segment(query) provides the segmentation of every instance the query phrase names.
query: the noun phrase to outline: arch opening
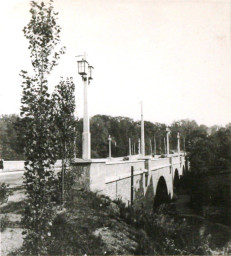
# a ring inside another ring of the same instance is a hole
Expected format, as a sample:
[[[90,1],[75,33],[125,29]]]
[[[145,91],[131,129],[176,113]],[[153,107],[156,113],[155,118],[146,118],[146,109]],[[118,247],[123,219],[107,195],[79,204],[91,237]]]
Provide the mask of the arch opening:
[[[177,169],[176,169],[174,173],[173,186],[173,190],[174,194],[177,194],[179,192],[180,180],[179,173]]]
[[[154,208],[158,207],[159,206],[164,203],[168,203],[169,201],[169,197],[168,193],[167,186],[166,182],[163,176],[161,176],[157,184],[156,195],[155,193],[154,204]]]
[[[183,171],[182,170],[183,177],[186,173],[185,166],[183,164],[183,169],[182,167]]]

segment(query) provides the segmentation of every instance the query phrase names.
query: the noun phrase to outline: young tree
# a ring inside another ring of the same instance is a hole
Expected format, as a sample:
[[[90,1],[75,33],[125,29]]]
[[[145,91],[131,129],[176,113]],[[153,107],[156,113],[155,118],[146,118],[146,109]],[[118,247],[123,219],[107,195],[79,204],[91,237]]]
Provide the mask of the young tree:
[[[62,80],[56,87],[54,92],[52,95],[52,99],[54,103],[55,115],[55,122],[57,129],[57,136],[59,140],[60,144],[60,154],[62,161],[62,170],[61,174],[62,190],[62,198],[64,202],[65,185],[64,187],[65,181],[65,173],[67,172],[70,161],[73,158],[75,149],[75,120],[74,116],[75,106],[75,99],[74,95],[75,87],[72,78],[67,78],[66,81]]]
[[[34,74],[30,75],[27,71],[21,71],[23,93],[21,101],[21,116],[26,120],[25,124],[25,155],[26,159],[25,166],[24,182],[26,187],[27,203],[23,220],[25,225],[24,254],[29,255],[47,254],[47,246],[51,240],[51,228],[55,202],[52,199],[55,192],[55,180],[53,167],[57,159],[59,144],[59,139],[56,135],[55,118],[56,120],[55,109],[56,105],[48,93],[48,77],[54,66],[56,66],[61,55],[64,54],[64,48],[60,48],[59,50],[55,50],[60,42],[60,33],[61,29],[57,23],[57,14],[53,9],[53,1],[50,0],[46,6],[42,1],[40,4],[34,1],[31,2],[31,19],[27,26],[23,29],[24,35],[29,41],[30,56]]]

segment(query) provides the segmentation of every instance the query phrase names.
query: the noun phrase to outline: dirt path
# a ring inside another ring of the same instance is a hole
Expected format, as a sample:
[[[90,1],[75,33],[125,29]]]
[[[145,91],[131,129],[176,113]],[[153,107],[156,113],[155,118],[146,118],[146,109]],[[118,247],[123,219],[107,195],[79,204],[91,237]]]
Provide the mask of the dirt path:
[[[8,202],[1,205],[0,208],[0,220],[1,224],[0,239],[0,254],[1,256],[5,256],[21,247],[23,242],[21,223],[21,213],[22,209],[21,204],[25,199],[25,197],[24,190],[20,189],[17,189],[13,191],[12,195],[9,196],[8,201]]]

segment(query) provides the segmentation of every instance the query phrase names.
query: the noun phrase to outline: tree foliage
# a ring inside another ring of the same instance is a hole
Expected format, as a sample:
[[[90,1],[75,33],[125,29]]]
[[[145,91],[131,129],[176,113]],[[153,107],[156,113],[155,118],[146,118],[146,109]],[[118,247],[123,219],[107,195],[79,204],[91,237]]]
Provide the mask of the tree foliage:
[[[55,110],[55,120],[54,124],[56,127],[56,135],[58,139],[59,143],[59,148],[60,150],[58,155],[62,161],[61,182],[58,184],[62,183],[62,198],[64,201],[65,187],[65,175],[69,169],[70,164],[70,160],[74,157],[76,143],[74,142],[75,138],[75,120],[74,116],[75,106],[75,99],[74,95],[75,87],[72,78],[68,78],[65,80],[61,80],[59,84],[55,87],[55,91],[52,95],[52,100],[55,104],[54,108]],[[70,177],[70,173],[68,173],[67,176]],[[67,187],[71,184],[67,184],[66,183]]]
[[[22,160],[24,159],[23,148],[24,147],[23,140],[23,133],[21,133],[20,126],[20,121],[18,120],[21,120],[17,115],[13,114],[11,115],[4,115],[0,116],[0,158],[4,159],[5,160]]]
[[[73,106],[70,110],[66,110],[71,106],[66,105],[69,95],[66,90],[70,90],[73,94],[74,87],[73,82],[69,79],[65,82],[63,81],[57,86],[52,98],[48,91],[48,77],[54,66],[56,66],[60,57],[64,52],[64,47],[56,50],[60,40],[60,33],[61,29],[57,23],[57,13],[53,11],[52,0],[51,0],[46,6],[42,1],[40,4],[34,1],[31,2],[31,19],[27,26],[23,29],[24,35],[29,42],[30,57],[33,68],[33,74],[30,74],[26,71],[22,70],[20,74],[22,78],[22,87],[21,112],[22,122],[24,126],[25,152],[26,161],[25,166],[24,182],[26,187],[27,203],[23,220],[25,227],[24,249],[26,254],[38,255],[47,253],[47,245],[52,241],[51,232],[52,221],[54,214],[54,208],[56,204],[53,197],[56,193],[56,179],[54,175],[54,165],[59,155],[60,149],[60,139],[63,134],[62,126],[60,129],[57,115],[63,114],[63,111],[73,111]],[[66,120],[67,115],[61,117]],[[64,97],[63,102],[59,97]],[[65,83],[68,88],[64,88]]]

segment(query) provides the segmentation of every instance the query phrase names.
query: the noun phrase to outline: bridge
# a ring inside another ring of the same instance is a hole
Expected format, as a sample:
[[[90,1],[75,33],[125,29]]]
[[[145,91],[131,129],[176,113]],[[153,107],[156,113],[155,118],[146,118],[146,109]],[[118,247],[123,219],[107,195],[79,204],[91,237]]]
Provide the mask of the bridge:
[[[173,198],[179,180],[186,170],[187,165],[184,154],[180,153],[181,154],[170,154],[164,157],[158,156],[148,156],[142,157],[138,155],[127,158],[118,158],[96,159],[87,160],[77,159],[73,162],[71,168],[75,178],[75,183],[74,188],[78,189],[82,188],[103,194],[109,197],[113,200],[121,200],[128,205],[132,205],[135,207],[144,207],[148,208],[159,205],[161,203],[166,202]]]
[[[113,200],[121,200],[127,204],[136,207],[151,207],[156,206],[163,202],[166,202],[173,198],[177,184],[180,178],[184,173],[187,166],[184,154],[180,150],[180,134],[177,135],[177,154],[170,154],[169,145],[169,140],[170,128],[166,129],[165,155],[161,156],[159,155],[151,156],[145,155],[144,117],[143,119],[143,106],[141,101],[141,136],[139,142],[139,155],[131,155],[131,146],[129,142],[129,157],[111,158],[111,138],[109,134],[109,157],[102,159],[91,159],[91,145],[90,122],[88,114],[88,98],[87,94],[89,82],[92,78],[92,74],[88,71],[93,67],[88,64],[85,57],[78,62],[79,73],[82,77],[84,90],[84,108],[83,123],[82,146],[82,158],[78,159],[74,158],[71,164],[71,170],[74,175],[74,188],[78,189],[82,188],[100,193],[110,197]],[[60,163],[56,162],[56,172],[60,169]],[[18,181],[22,176],[23,170],[18,177]],[[8,168],[10,171],[10,162]],[[3,176],[8,179],[7,175]],[[23,163],[21,163],[21,169]]]
[[[82,59],[78,61],[78,72],[83,81],[84,100],[83,109],[83,122],[82,145],[82,158],[74,160],[71,167],[72,171],[75,176],[75,187],[78,189],[82,188],[97,192],[108,196],[112,199],[120,199],[128,205],[131,204],[134,206],[155,206],[172,198],[174,194],[174,189],[185,170],[186,165],[185,161],[185,157],[180,151],[180,134],[177,135],[177,154],[170,154],[169,145],[169,140],[170,128],[166,129],[165,157],[158,156],[146,156],[145,151],[145,137],[144,126],[143,105],[141,100],[141,134],[139,142],[139,155],[132,156],[131,151],[130,138],[129,141],[129,157],[115,158],[111,158],[111,139],[110,134],[108,139],[109,143],[109,157],[106,159],[91,159],[91,145],[90,122],[88,111],[88,89],[89,81],[93,79],[91,71],[92,67],[88,63],[85,54]]]

